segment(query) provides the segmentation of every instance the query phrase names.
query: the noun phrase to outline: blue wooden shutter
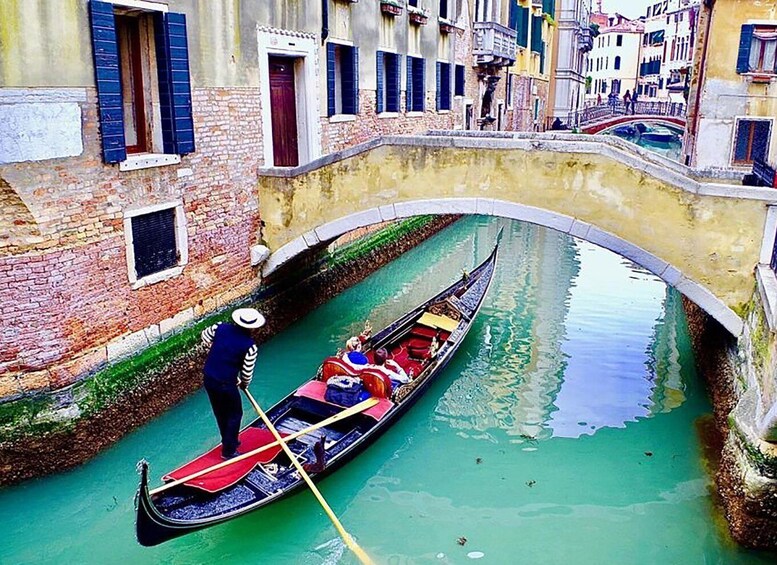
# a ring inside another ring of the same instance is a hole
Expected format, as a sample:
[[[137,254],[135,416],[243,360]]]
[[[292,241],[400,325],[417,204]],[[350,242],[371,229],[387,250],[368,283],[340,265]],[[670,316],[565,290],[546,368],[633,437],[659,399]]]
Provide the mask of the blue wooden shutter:
[[[406,56],[406,111],[413,111],[414,78],[414,70],[413,57],[409,56]]]
[[[326,47],[327,82],[327,115],[331,117],[336,114],[336,105],[335,96],[336,92],[335,83],[336,78],[335,73],[335,44],[329,42]]]
[[[442,93],[441,84],[441,63],[437,61],[436,66],[436,109],[438,112],[441,108],[441,91]]]
[[[357,47],[352,47],[352,74],[353,78],[352,87],[352,94],[353,100],[352,104],[353,114],[359,114],[359,56]]]
[[[425,58],[416,58],[414,65],[414,80],[416,80],[414,91],[414,110],[422,112],[425,111],[426,94],[425,69]]]
[[[160,110],[162,122],[163,151],[168,154],[187,154],[195,151],[191,88],[186,21],[185,15],[180,13],[158,13],[155,22],[155,32],[157,63],[159,80]]]
[[[753,25],[742,25],[739,48],[738,52],[736,72],[740,74],[749,72],[749,62],[752,42],[755,26]]]
[[[343,114],[358,114],[358,94],[359,90],[358,83],[358,49],[354,47],[349,47],[341,46],[341,51],[342,55],[341,60],[342,92],[342,110]]]
[[[388,54],[386,60],[387,65],[386,68],[387,72],[386,87],[386,111],[391,112],[399,112],[400,100],[400,89],[401,73],[399,61],[400,57],[396,54]]]
[[[517,34],[516,41],[519,46],[528,47],[528,38],[529,14],[529,7],[518,7],[516,18],[516,28]]]
[[[385,66],[384,52],[378,50],[376,53],[376,112],[380,113],[384,112],[384,64]]]
[[[114,163],[124,161],[127,157],[125,142],[119,59],[113,10],[113,5],[105,2],[92,1],[89,6],[90,10],[93,53],[98,100],[100,127],[104,163]]]

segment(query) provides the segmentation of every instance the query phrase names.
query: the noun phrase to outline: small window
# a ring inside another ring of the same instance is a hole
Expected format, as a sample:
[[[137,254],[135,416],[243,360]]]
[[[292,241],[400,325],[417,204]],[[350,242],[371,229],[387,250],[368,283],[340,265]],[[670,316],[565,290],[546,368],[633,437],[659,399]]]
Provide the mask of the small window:
[[[508,72],[507,76],[506,93],[507,107],[512,109],[513,105],[513,92],[514,74]]]
[[[473,103],[466,103],[464,110],[464,129],[469,130],[473,129],[474,116]]]
[[[775,74],[777,47],[777,28],[756,27],[753,33],[750,48],[750,54],[748,64],[748,69],[750,72]]]
[[[464,65],[456,65],[455,68],[454,95],[457,96],[464,96],[465,92],[465,69]]]
[[[399,112],[400,100],[400,73],[399,54],[379,51],[376,54],[377,91],[376,94],[376,109],[377,113],[388,112],[394,113]]]
[[[426,94],[425,87],[425,59],[418,57],[407,56],[407,78],[406,107],[408,112],[423,112],[425,108],[425,98]]]
[[[762,160],[766,160],[770,143],[771,127],[771,120],[760,120],[742,119],[737,122],[734,147],[733,163],[739,165],[750,165],[757,158]]]
[[[623,44],[623,36],[622,34],[618,34],[616,37],[616,46],[621,47]]]
[[[439,3],[439,17],[447,19],[448,17],[448,0],[440,0]]]
[[[616,70],[620,70],[621,68],[621,58],[620,56],[616,56],[614,62],[614,69]]]
[[[359,78],[358,49],[352,46],[329,43],[327,47],[327,102],[328,116],[339,114],[353,115],[358,114]]]
[[[181,273],[180,269],[186,263],[188,258],[184,211],[180,204],[163,207],[154,207],[125,214],[124,224],[130,282],[139,286],[163,280]]]
[[[440,111],[451,110],[451,64],[443,62],[437,62],[437,110]]]

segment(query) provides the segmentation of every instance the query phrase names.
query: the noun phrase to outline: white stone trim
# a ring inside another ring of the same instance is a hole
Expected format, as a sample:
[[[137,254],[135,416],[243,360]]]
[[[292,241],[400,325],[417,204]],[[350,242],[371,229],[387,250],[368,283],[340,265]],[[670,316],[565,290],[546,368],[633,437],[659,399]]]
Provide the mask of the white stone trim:
[[[772,254],[774,247],[777,234],[777,206],[768,206],[761,251],[759,257],[759,263],[769,265],[771,261]]]
[[[140,207],[124,211],[123,220],[128,277],[132,290],[137,289],[179,276],[188,262],[188,235],[186,227],[185,211],[181,201],[170,202]],[[135,269],[134,243],[132,233],[132,218],[143,215],[171,208],[175,208],[175,227],[176,243],[180,257],[178,265],[174,267],[138,279]]]
[[[758,290],[765,313],[766,320],[771,331],[777,331],[777,277],[768,264],[759,264],[756,268],[756,277]]]
[[[181,156],[177,154],[166,154],[142,153],[140,154],[131,154],[123,161],[119,162],[119,171],[130,171],[170,165],[181,163]]]
[[[387,119],[398,118],[400,114],[398,113],[400,112],[382,112],[377,114],[378,119]]]
[[[257,45],[259,61],[259,81],[262,100],[261,109],[264,165],[266,167],[274,167],[274,162],[271,109],[269,102],[270,81],[268,57],[273,56],[284,56],[296,58],[300,64],[295,63],[295,85],[297,117],[299,164],[305,164],[321,156],[321,137],[319,115],[319,110],[318,51],[316,35],[257,26]]]
[[[166,0],[164,3],[153,0],[103,0],[118,7],[123,7],[139,9],[145,11],[153,11],[166,13],[168,12],[168,8]]]
[[[735,163],[736,141],[740,121],[746,120],[749,121],[766,121],[770,122],[769,137],[769,141],[765,152],[767,156],[771,155],[771,149],[775,132],[775,121],[773,117],[769,116],[739,115],[734,116],[733,130],[731,136],[731,147],[728,164],[732,168],[737,170],[750,171],[752,168],[752,164],[742,163]]]
[[[336,114],[329,117],[329,123],[339,123],[356,121],[357,116],[353,114]]]
[[[86,88],[52,88],[48,87],[22,88],[14,88],[0,87],[0,104],[45,103],[62,103],[67,102],[86,103],[87,99]]]
[[[314,230],[320,241],[329,241],[355,229],[391,219],[430,214],[477,214],[497,216],[531,223],[573,235],[616,253],[638,264],[651,272],[694,302],[716,320],[734,336],[739,336],[744,328],[741,318],[704,286],[686,277],[681,270],[649,252],[611,233],[566,215],[526,205],[489,198],[446,198],[409,201],[368,209],[322,225]],[[263,276],[269,275],[294,256],[311,248],[305,237],[300,236],[274,252],[263,267]],[[776,278],[774,296],[777,297],[777,282]]]

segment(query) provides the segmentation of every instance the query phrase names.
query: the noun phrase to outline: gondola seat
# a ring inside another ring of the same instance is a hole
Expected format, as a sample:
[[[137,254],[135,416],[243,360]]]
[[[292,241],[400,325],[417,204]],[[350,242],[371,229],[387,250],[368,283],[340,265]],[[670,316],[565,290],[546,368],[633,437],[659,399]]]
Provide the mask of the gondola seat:
[[[358,376],[362,379],[364,389],[368,391],[370,395],[376,398],[390,398],[392,391],[392,384],[390,378],[376,369],[367,368],[360,371]]]
[[[322,364],[321,380],[325,382],[330,378],[334,376],[356,376],[357,372],[350,366],[338,357],[334,356],[325,359]]]

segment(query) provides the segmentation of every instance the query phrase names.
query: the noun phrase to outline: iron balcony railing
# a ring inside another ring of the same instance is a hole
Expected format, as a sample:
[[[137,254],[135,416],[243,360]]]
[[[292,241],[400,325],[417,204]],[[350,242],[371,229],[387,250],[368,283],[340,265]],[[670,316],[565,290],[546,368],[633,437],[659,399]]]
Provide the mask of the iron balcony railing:
[[[473,26],[474,38],[473,54],[478,65],[486,64],[504,66],[511,66],[516,61],[516,46],[517,32],[496,22],[487,21],[485,22],[474,22]]]

